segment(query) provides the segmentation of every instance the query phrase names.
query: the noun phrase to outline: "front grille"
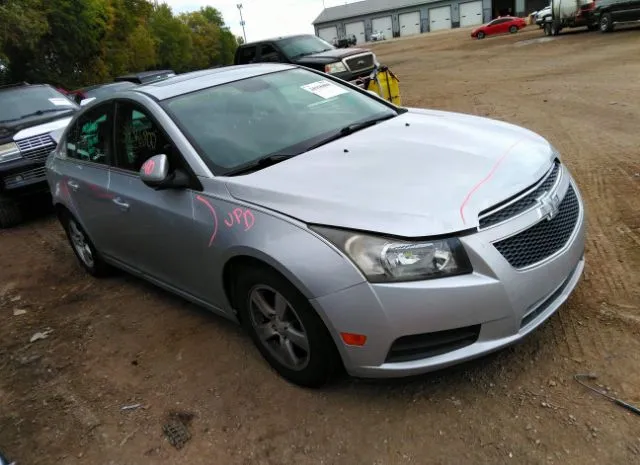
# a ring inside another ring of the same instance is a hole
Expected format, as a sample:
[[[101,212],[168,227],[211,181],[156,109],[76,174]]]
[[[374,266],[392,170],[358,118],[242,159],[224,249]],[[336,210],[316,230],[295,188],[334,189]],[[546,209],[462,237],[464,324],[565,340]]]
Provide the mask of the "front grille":
[[[22,156],[26,159],[40,161],[46,159],[50,152],[54,150],[56,146],[55,142],[48,134],[44,134],[21,140],[16,142],[20,151]]]
[[[374,65],[374,58],[373,54],[366,54],[362,55],[358,55],[354,57],[345,58],[345,62],[347,66],[352,72],[356,72],[364,70],[370,70]]]
[[[538,203],[538,199],[553,189],[559,176],[561,164],[557,160],[551,169],[532,187],[526,190],[524,195],[521,193],[512,198],[507,200],[480,213],[480,217],[479,224],[481,230],[503,222],[520,214],[532,208]]]
[[[387,363],[394,363],[418,360],[443,354],[471,345],[477,341],[480,331],[481,325],[475,325],[455,329],[400,337],[394,341],[388,354],[386,360]]]
[[[496,248],[514,268],[519,269],[527,267],[546,259],[560,250],[564,247],[574,231],[579,214],[579,204],[577,196],[572,186],[570,185],[564,198],[560,204],[558,214],[551,220],[544,219],[525,231],[495,243]]]
[[[44,166],[40,167],[13,174],[9,176],[4,177],[4,184],[7,189],[15,188],[27,183],[34,181],[41,180],[45,178],[46,170]]]

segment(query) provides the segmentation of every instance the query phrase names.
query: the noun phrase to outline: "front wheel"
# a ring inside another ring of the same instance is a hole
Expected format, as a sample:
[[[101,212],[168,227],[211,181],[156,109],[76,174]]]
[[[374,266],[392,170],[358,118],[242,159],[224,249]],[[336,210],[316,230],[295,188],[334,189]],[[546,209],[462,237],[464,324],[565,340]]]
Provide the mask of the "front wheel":
[[[600,31],[604,33],[612,32],[614,28],[612,17],[610,13],[605,13],[601,16],[599,24],[600,30]]]
[[[512,26],[509,28],[509,32],[513,34],[518,32],[518,28],[516,26]]]
[[[240,319],[261,354],[274,369],[283,377],[293,383],[305,387],[319,387],[327,383],[339,365],[339,357],[332,338],[323,322],[305,297],[290,283],[284,277],[265,267],[242,268],[236,279],[236,298]]]
[[[485,33],[481,31],[477,33],[477,38],[479,39],[483,39],[485,37]]]

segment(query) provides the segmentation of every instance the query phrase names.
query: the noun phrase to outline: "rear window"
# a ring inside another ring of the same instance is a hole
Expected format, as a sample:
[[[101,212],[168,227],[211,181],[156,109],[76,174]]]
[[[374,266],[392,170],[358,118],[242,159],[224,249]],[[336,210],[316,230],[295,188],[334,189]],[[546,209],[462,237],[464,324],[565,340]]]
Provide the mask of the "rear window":
[[[249,64],[254,62],[256,56],[257,46],[245,46],[247,47],[242,47],[238,49],[238,64]]]

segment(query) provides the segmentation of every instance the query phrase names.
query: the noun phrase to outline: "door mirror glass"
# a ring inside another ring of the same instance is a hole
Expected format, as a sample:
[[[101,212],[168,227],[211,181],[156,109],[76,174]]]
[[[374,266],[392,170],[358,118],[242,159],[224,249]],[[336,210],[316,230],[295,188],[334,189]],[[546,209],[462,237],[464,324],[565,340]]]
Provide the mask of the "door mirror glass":
[[[164,154],[158,154],[145,161],[141,167],[139,173],[141,180],[150,187],[160,187],[168,181],[169,175],[169,164],[168,157]]]

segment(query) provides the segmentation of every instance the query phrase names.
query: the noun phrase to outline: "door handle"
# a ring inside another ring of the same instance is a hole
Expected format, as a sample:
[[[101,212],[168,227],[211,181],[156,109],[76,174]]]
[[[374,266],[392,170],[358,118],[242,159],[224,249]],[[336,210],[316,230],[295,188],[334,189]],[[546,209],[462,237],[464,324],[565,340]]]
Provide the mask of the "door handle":
[[[68,179],[67,184],[73,191],[77,191],[79,189],[79,185],[76,181],[70,180],[69,181]]]
[[[112,198],[112,202],[120,208],[121,210],[125,211],[129,209],[130,208],[130,204],[122,200],[121,198],[117,197],[113,199]]]

